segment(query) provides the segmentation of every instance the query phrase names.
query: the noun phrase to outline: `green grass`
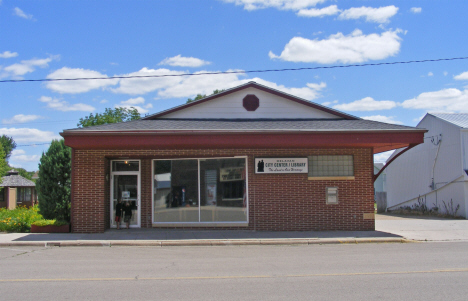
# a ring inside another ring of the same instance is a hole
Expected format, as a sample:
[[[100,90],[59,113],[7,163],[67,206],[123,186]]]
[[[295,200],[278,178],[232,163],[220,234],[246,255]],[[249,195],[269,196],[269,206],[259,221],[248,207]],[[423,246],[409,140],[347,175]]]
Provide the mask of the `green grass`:
[[[37,206],[30,207],[28,208],[24,206],[18,206],[16,209],[10,210],[3,208],[0,209],[0,232],[29,232],[32,223],[43,219],[42,215],[39,214]]]

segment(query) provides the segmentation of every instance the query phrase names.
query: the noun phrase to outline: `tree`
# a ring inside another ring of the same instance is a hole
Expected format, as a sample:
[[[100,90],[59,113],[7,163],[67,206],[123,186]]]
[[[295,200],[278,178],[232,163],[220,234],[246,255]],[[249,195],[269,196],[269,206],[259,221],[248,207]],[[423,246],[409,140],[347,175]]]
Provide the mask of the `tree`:
[[[19,175],[27,179],[32,180],[32,176],[33,176],[35,172],[29,172],[27,171],[23,168],[18,168],[14,167],[11,169],[13,169],[19,173]]]
[[[5,159],[6,155],[5,154],[2,144],[0,144],[0,184],[2,181],[2,177],[6,175],[8,171],[9,167]]]
[[[12,152],[16,147],[17,145],[13,138],[5,135],[2,135],[0,138],[0,143],[3,147],[3,149],[5,153],[5,159],[7,162],[10,157]]]
[[[141,118],[140,114],[136,108],[133,107],[129,108],[119,107],[114,109],[110,108],[106,108],[104,113],[98,114],[97,112],[94,116],[92,113],[88,116],[79,119],[78,127],[85,127],[106,124],[122,122],[134,120],[137,120]]]
[[[39,212],[45,219],[54,219],[66,221],[70,221],[71,186],[71,149],[64,144],[64,140],[53,140],[47,152],[42,154],[39,165],[39,178],[36,183],[36,188],[38,193],[39,205]]]
[[[193,99],[189,98],[186,103],[190,103],[196,101],[197,101],[206,97],[208,96],[205,95],[197,94],[195,98]],[[214,95],[222,92],[225,91],[224,89],[220,90],[216,89],[216,91],[215,89],[211,95]]]

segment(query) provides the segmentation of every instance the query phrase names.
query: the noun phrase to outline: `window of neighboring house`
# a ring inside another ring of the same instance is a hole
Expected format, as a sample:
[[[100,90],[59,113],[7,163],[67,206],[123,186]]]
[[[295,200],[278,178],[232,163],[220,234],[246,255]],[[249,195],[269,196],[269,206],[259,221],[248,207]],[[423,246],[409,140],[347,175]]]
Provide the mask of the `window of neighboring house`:
[[[31,200],[31,188],[27,187],[22,187],[24,188],[17,188],[17,192],[16,201],[17,203],[30,202]]]
[[[5,190],[4,188],[0,188],[0,202],[4,202],[5,200]]]
[[[352,155],[317,155],[313,156],[308,156],[309,166],[309,171],[308,175],[309,179],[334,178],[343,179],[354,179],[354,161]]]

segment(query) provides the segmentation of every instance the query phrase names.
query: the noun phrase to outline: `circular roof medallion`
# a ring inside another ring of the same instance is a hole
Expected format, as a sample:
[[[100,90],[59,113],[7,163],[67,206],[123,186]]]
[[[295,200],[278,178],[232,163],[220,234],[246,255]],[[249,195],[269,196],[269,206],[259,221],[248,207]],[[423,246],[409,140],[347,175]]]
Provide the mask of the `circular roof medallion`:
[[[243,107],[248,111],[255,111],[259,106],[259,98],[253,94],[247,94],[243,99]]]

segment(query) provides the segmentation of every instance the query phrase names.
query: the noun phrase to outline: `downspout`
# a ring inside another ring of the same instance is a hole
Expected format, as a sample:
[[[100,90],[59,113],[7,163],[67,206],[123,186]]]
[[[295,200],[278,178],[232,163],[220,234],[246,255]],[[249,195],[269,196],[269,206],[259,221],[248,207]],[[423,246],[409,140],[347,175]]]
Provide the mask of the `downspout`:
[[[380,175],[394,160],[407,151],[419,144],[409,144],[409,146],[397,154],[385,164],[382,168],[377,174],[373,176],[373,182],[377,181],[376,180]]]

